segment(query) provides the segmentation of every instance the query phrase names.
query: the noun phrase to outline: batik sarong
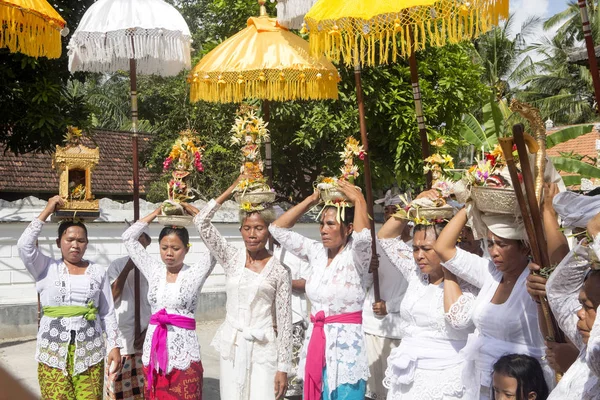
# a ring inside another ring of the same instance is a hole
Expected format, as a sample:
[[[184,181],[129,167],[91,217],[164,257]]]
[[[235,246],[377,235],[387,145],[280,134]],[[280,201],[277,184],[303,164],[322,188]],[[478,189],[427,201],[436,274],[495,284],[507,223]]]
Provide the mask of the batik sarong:
[[[145,398],[152,400],[202,400],[203,372],[202,362],[191,362],[189,369],[181,370],[173,369],[170,374],[165,374],[161,371],[155,375],[153,386],[150,390],[146,384],[145,389]],[[144,366],[144,376],[148,375],[148,367]]]
[[[38,363],[38,378],[40,386],[41,394],[43,400],[101,400],[103,391],[104,361],[94,365],[81,374],[73,375],[73,363],[75,351],[75,345],[71,344],[68,348],[67,363],[67,375],[65,375],[61,369],[51,367],[43,363]]]

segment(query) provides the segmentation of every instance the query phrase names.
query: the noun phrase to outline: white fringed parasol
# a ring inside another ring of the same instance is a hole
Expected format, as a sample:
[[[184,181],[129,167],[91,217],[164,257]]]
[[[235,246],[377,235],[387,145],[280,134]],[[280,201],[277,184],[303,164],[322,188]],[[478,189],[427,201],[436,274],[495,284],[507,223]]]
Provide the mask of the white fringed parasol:
[[[80,22],[69,43],[69,71],[112,72],[120,70],[129,70],[130,59],[135,59],[137,72],[144,74],[155,74],[163,76],[172,76],[177,74],[183,69],[189,69],[191,65],[190,55],[191,39],[189,28],[181,15],[174,7],[162,0],[99,0],[88,9]]]
[[[302,25],[305,16],[313,5],[318,0],[277,0],[276,10],[277,8],[277,19],[279,23],[289,29],[300,29]],[[275,0],[271,0],[272,3]]]

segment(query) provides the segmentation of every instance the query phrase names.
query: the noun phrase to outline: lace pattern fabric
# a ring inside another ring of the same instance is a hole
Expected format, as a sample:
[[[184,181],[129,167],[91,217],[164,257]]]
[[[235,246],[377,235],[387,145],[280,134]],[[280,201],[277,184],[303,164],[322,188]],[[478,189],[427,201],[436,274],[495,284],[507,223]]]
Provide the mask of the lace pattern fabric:
[[[290,270],[285,267],[274,256],[269,260],[261,272],[250,281],[246,279],[251,272],[245,268],[246,258],[246,251],[230,244],[221,235],[211,222],[212,218],[221,205],[212,199],[202,211],[195,217],[194,222],[209,250],[223,267],[226,275],[227,311],[226,320],[218,330],[211,344],[225,360],[235,360],[236,342],[253,333],[260,337],[264,334],[264,339],[258,340],[255,336],[252,340],[251,363],[276,365],[276,371],[291,372],[293,351],[291,298],[292,294]],[[273,327],[275,321],[277,328],[277,336]]]
[[[409,283],[400,308],[402,338],[414,338],[427,341],[432,339],[446,343],[465,343],[468,336],[474,329],[471,317],[472,309],[479,289],[459,278],[459,284],[463,294],[458,299],[450,308],[448,312],[444,312],[444,282],[438,285],[430,284],[428,275],[421,273],[414,260],[411,247],[398,238],[393,239],[379,239],[381,247],[393,264]],[[458,399],[463,397],[465,387],[462,381],[462,362],[458,356],[454,356],[456,360],[455,364],[443,369],[428,369],[417,365],[412,380],[399,384],[394,368],[388,364],[384,385],[389,388],[388,399]],[[398,356],[398,352],[402,351],[402,347],[393,350],[387,362]],[[431,350],[430,354],[422,354],[422,357],[434,357],[436,352]]]
[[[193,318],[197,306],[198,294],[215,265],[215,261],[208,252],[202,252],[197,256],[198,262],[192,266],[185,264],[180,271],[174,283],[166,283],[167,272],[165,264],[151,256],[138,241],[139,238],[147,224],[142,222],[136,222],[121,236],[130,257],[147,280],[149,285],[148,299],[150,303],[152,314],[164,309],[169,313]],[[197,362],[201,360],[200,347],[195,330],[190,330],[168,325],[167,341],[168,355],[168,363],[167,374],[174,369],[187,370],[192,362]],[[151,341],[157,325],[149,324],[143,348],[143,356],[142,360],[145,366],[149,366],[149,357],[151,350]]]
[[[551,275],[547,283],[547,295],[550,306],[561,328],[569,338],[581,351],[579,357],[562,378],[550,396],[548,400],[569,399],[584,399],[588,400],[600,398],[600,385],[598,372],[599,354],[598,346],[600,334],[598,316],[594,323],[587,346],[584,343],[581,335],[577,329],[577,311],[582,307],[578,299],[579,293],[583,287],[586,274],[589,270],[590,263],[588,249],[596,252],[599,248],[600,235],[599,234],[589,248],[582,242],[575,246],[568,255],[564,258]]]
[[[80,374],[104,359],[106,352],[123,345],[114,312],[112,296],[104,268],[90,262],[83,275],[70,275],[66,266],[62,260],[55,260],[41,253],[37,247],[36,242],[44,223],[36,218],[29,225],[21,236],[17,244],[20,256],[25,266],[36,281],[36,286],[40,296],[42,306],[65,306],[69,305],[86,306],[91,300],[98,309],[98,317],[90,322],[82,316],[65,318],[42,317],[37,335],[36,360],[51,367],[60,369],[67,375],[66,360],[71,336],[70,331],[75,331],[75,342],[74,375]],[[106,345],[102,333],[106,333]]]
[[[366,229],[353,233],[343,251],[339,254],[327,265],[328,260],[327,249],[319,242],[307,238],[290,230],[271,224],[270,232],[283,248],[310,264],[310,269],[306,282],[306,295],[311,303],[311,311],[313,315],[320,311],[324,312],[326,316],[362,311],[367,287],[369,283],[368,270],[372,254],[370,230]],[[326,362],[328,386],[331,391],[343,384],[354,384],[361,380],[367,380],[369,373],[367,356],[362,326],[357,324],[326,324],[324,328],[326,341]],[[310,323],[301,353],[298,371],[299,376],[304,377],[307,349],[314,325]]]

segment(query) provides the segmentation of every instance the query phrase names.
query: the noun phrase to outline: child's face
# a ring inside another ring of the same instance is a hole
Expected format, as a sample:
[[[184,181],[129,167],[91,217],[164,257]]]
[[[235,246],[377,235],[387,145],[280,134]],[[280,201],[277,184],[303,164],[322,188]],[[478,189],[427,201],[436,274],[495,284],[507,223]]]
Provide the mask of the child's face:
[[[515,378],[496,373],[493,373],[493,382],[494,400],[517,400],[517,395],[518,383]]]

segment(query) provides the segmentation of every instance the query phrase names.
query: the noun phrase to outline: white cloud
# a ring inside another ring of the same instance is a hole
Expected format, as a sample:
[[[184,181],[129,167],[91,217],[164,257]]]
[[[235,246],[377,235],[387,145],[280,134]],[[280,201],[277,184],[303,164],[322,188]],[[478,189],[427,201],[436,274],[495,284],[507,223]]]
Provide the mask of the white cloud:
[[[512,37],[519,33],[522,25],[526,20],[534,16],[540,17],[542,21],[550,17],[550,0],[513,0],[510,4],[510,13],[513,14],[513,26],[511,36]],[[550,38],[554,36],[556,32],[556,28],[545,32],[541,23],[539,25],[527,39],[527,44],[540,43],[543,36]],[[534,61],[538,61],[542,57],[532,52],[528,53]]]

